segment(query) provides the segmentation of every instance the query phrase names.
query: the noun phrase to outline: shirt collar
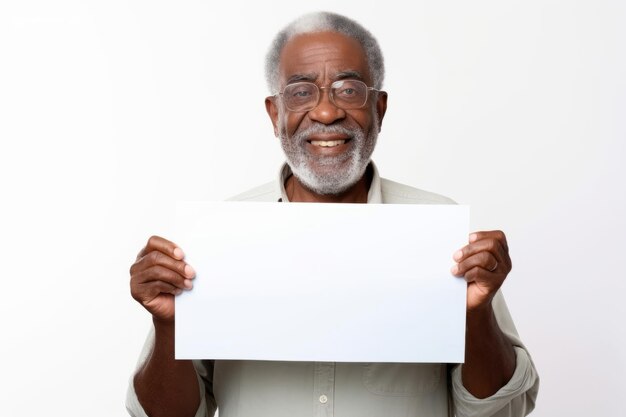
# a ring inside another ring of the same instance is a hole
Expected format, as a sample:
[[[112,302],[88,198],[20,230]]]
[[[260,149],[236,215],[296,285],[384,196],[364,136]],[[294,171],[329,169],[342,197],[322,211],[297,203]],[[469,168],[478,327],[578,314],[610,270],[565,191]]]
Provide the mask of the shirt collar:
[[[372,160],[369,164],[371,166],[373,175],[372,180],[368,193],[367,204],[382,204],[382,194],[381,181],[378,169]],[[279,171],[278,178],[278,184],[280,197],[279,201],[285,202],[289,202],[285,188],[285,182],[290,175],[292,175],[292,171],[287,163],[283,163]]]

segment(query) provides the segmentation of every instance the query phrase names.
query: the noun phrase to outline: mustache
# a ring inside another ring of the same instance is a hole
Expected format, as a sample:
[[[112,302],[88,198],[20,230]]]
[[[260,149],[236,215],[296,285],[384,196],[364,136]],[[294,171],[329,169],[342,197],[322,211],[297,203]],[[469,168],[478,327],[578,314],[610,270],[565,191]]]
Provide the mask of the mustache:
[[[362,131],[357,128],[340,125],[333,125],[315,124],[295,133],[292,137],[292,142],[299,143],[307,141],[310,136],[317,134],[341,134],[347,136],[351,139],[353,139],[362,135]]]

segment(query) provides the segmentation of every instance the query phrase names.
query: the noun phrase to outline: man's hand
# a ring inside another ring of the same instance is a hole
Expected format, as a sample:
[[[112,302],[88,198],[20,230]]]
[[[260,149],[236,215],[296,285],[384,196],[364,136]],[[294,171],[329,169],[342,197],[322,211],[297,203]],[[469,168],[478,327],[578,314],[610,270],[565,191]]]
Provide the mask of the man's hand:
[[[192,288],[192,280],[195,276],[194,270],[183,261],[184,255],[182,251],[176,244],[158,236],[152,236],[144,247],[139,253],[135,262],[130,269],[130,284],[132,296],[152,314],[155,332],[155,339],[152,351],[134,377],[135,392],[146,414],[155,417],[193,416],[201,403],[196,372],[191,360],[174,360],[174,296],[180,294],[183,290]]]
[[[135,262],[130,268],[130,284],[132,297],[143,305],[152,315],[155,320],[170,323],[174,322],[174,296],[180,294],[183,290],[192,288],[192,280],[195,276],[195,272],[192,267],[183,261],[184,255],[182,251],[176,244],[158,236],[151,236],[146,245],[139,253]]]
[[[452,258],[458,263],[451,270],[454,276],[464,277],[468,283],[467,302],[467,308],[469,312],[489,307],[492,299],[513,267],[508,252],[508,247],[505,234],[501,231],[483,231],[470,234],[469,239],[470,243],[455,253]]]
[[[505,235],[500,231],[484,231],[470,234],[468,244],[453,255],[454,260],[459,263],[452,268],[452,273],[459,277],[463,276],[468,283],[467,290],[467,310],[465,362],[462,366],[462,382],[466,389],[477,398],[486,398],[494,394],[509,381],[515,369],[516,359],[512,344],[499,328],[491,302],[512,267]]]

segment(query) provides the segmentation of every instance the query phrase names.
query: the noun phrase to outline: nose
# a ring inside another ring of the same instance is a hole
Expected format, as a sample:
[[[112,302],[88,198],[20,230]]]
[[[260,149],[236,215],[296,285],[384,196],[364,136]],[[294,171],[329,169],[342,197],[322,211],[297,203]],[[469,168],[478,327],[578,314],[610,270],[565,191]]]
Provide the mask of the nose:
[[[338,107],[330,100],[329,91],[323,88],[320,92],[320,98],[317,106],[308,112],[308,116],[311,120],[328,125],[333,123],[346,117],[345,110]]]

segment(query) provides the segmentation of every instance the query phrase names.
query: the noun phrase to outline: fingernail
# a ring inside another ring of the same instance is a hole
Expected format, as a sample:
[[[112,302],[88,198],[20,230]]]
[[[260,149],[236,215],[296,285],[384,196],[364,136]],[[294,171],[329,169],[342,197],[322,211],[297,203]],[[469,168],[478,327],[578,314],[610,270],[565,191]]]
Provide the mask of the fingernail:
[[[184,254],[182,250],[180,248],[176,247],[173,252],[174,257],[177,259],[182,259],[184,258]]]
[[[457,275],[459,269],[457,265],[455,265],[451,268],[451,272],[453,275]]]
[[[193,286],[192,281],[188,279],[185,279],[184,281],[184,285],[186,289],[191,289]]]
[[[454,259],[458,261],[459,260],[461,259],[463,255],[463,251],[462,250],[458,250],[453,256]]]
[[[190,265],[186,264],[184,268],[184,272],[187,277],[191,279],[193,279],[195,276],[195,272],[193,268]]]
[[[182,294],[183,290],[181,289],[176,289],[175,291],[175,295],[179,295]]]
[[[470,242],[474,242],[476,241],[478,237],[477,234],[473,234],[475,233],[471,234],[470,233],[469,240]]]

